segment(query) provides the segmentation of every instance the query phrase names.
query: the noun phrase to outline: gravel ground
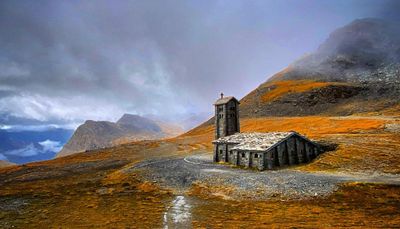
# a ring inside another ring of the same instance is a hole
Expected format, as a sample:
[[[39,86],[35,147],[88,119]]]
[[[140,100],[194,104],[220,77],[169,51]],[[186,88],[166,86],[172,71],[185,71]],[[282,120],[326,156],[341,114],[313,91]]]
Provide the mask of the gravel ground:
[[[231,166],[213,163],[210,154],[200,154],[182,158],[174,158],[160,159],[142,162],[129,169],[131,171],[139,171],[144,179],[160,184],[163,187],[174,190],[178,193],[184,193],[195,182],[200,182],[212,187],[223,186],[234,188],[228,197],[252,199],[268,199],[272,197],[277,197],[287,199],[292,199],[305,198],[330,194],[338,188],[338,184],[345,182],[357,181],[364,182],[379,182],[395,184],[400,184],[400,180],[399,176],[384,177],[365,177],[358,175],[309,173],[287,169],[259,171],[246,169],[235,168]]]

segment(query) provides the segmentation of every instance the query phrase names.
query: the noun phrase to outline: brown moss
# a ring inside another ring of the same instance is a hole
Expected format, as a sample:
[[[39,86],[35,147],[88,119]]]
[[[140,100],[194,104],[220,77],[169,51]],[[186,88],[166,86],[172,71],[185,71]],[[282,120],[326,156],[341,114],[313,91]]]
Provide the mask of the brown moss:
[[[258,89],[268,88],[267,92],[261,96],[261,101],[265,103],[266,102],[271,102],[287,94],[292,93],[300,93],[312,90],[312,89],[325,87],[331,85],[343,85],[343,83],[331,82],[320,82],[308,80],[290,80],[286,81],[282,81],[268,82],[261,85]]]
[[[241,132],[260,132],[283,131],[288,131],[293,130],[306,135],[314,137],[330,134],[355,133],[370,131],[382,130],[387,120],[377,118],[355,117],[344,117],[346,118],[338,117],[307,116],[309,117],[271,117],[259,118],[241,119]],[[202,139],[212,140],[214,133],[214,125],[208,125],[193,130],[181,136],[181,138],[194,136],[200,139],[199,137],[203,137]]]
[[[146,182],[144,182],[137,186],[138,190],[139,190],[143,192],[153,192],[159,190],[159,187],[156,185],[150,182],[144,181]]]
[[[305,200],[277,201],[228,201],[219,199],[217,200],[211,199],[200,206],[193,209],[192,215],[196,215],[197,220],[193,223],[193,227],[198,228],[268,228],[272,227],[281,228],[296,228],[300,227],[313,228],[359,227],[363,228],[388,227],[395,227],[400,225],[400,188],[396,186],[376,185],[354,183],[344,185],[334,194],[325,198],[317,198]]]
[[[231,199],[230,195],[234,192],[235,188],[231,186],[225,186],[221,185],[217,186],[216,185],[210,186],[206,184],[200,182],[197,182],[193,183],[190,189],[187,194],[191,195],[192,196],[196,196],[205,199],[222,199],[227,200]]]

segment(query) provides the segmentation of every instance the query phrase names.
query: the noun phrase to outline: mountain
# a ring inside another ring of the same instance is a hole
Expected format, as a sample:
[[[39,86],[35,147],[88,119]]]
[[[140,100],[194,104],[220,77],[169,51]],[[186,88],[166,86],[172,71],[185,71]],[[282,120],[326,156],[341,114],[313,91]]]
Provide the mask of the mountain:
[[[77,128],[72,137],[57,155],[59,157],[85,151],[109,147],[115,145],[138,140],[144,140],[157,139],[176,136],[183,133],[183,129],[178,126],[171,123],[145,118],[138,115],[124,114],[117,122],[97,121],[88,120]]]
[[[356,20],[348,25],[338,29],[330,34],[329,38],[321,45],[315,53],[302,58],[291,65],[289,70],[279,77],[281,80],[305,79],[331,81],[362,82],[383,82],[391,84],[396,84],[400,83],[400,76],[399,72],[400,66],[400,23],[396,22],[390,22],[373,18]]]
[[[241,117],[281,116],[330,115],[348,115],[367,112],[378,112],[395,107],[399,104],[400,86],[400,24],[396,22],[390,22],[378,19],[369,18],[357,20],[331,33],[328,39],[314,52],[296,61],[264,83],[241,100]]]
[[[13,163],[8,161],[2,160],[0,160],[0,168],[7,167],[15,165],[17,165]]]
[[[161,132],[161,128],[155,121],[145,118],[142,117],[138,115],[124,114],[116,123],[118,126],[127,131],[150,132]]]
[[[198,112],[196,113],[186,113],[176,114],[175,113],[173,117],[167,117],[163,116],[161,117],[157,115],[151,114],[146,115],[147,118],[154,120],[157,122],[164,123],[172,123],[175,125],[173,126],[178,126],[184,130],[185,131],[187,131],[195,127],[204,122],[204,120],[211,116],[211,114],[207,112]]]

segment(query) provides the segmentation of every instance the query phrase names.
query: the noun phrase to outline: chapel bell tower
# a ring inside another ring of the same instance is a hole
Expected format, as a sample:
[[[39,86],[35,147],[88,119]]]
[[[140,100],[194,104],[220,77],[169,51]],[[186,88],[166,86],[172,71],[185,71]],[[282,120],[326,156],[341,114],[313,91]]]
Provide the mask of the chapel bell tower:
[[[239,101],[232,96],[224,97],[224,93],[221,93],[221,97],[214,103],[215,107],[215,139],[227,136],[240,132],[239,113]]]

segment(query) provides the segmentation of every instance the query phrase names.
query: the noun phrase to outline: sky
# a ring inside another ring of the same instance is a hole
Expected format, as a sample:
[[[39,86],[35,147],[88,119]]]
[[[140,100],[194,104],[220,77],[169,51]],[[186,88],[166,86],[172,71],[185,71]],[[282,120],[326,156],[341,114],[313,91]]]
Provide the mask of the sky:
[[[373,17],[399,19],[400,1],[370,0],[319,0],[242,1],[236,0],[216,1],[151,1],[72,1],[13,1],[1,0],[0,8],[0,129],[7,129],[13,126],[24,127],[55,125],[73,128],[87,119],[116,121],[123,113],[145,115],[149,114],[166,118],[205,114],[211,115],[213,111],[212,104],[221,92],[241,98],[293,61],[316,49],[334,29],[345,25],[358,18]]]

